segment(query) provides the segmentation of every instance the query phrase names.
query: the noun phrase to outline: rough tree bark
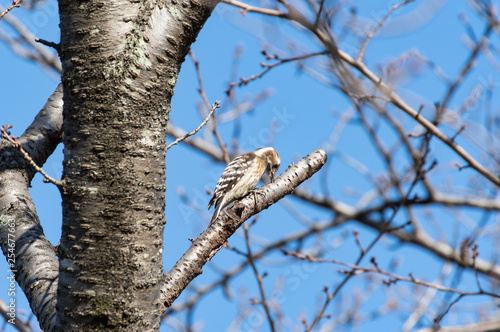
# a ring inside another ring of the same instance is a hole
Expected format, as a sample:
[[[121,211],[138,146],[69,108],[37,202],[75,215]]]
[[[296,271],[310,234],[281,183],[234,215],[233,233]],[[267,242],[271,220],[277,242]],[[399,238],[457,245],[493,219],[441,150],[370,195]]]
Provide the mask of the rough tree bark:
[[[9,240],[15,240],[15,277],[29,299],[32,309],[44,330],[155,330],[160,326],[160,283],[162,279],[162,260],[164,213],[166,127],[170,104],[180,67],[191,45],[218,1],[182,1],[106,2],[92,1],[78,2],[61,0],[59,4],[61,25],[61,42],[58,48],[63,67],[62,80],[63,91],[57,90],[32,125],[19,140],[37,164],[42,165],[60,141],[62,128],[65,147],[64,169],[61,190],[63,202],[63,232],[59,249],[59,263],[53,247],[45,238],[28,190],[34,172],[20,154],[3,141],[0,148],[0,240],[5,255],[9,257]]]
[[[67,330],[98,329],[157,330],[160,323],[159,289],[162,278],[162,258],[165,196],[165,152],[166,129],[171,100],[180,67],[189,49],[218,1],[143,1],[139,2],[119,1],[109,2],[60,0],[59,4],[61,24],[60,56],[63,68],[62,79],[64,91],[64,163],[62,195],[63,217],[63,233],[60,246],[60,262],[57,306],[58,322]]]

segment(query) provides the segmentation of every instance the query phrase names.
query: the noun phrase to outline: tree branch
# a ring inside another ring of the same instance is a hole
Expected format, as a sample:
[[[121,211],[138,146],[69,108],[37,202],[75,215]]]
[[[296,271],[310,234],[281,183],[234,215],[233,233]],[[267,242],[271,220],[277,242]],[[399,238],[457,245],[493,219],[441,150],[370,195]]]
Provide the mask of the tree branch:
[[[57,180],[49,176],[42,168],[37,165],[26,151],[22,148],[22,143],[18,141],[15,137],[8,134],[8,129],[12,128],[12,125],[2,125],[0,129],[1,133],[1,138],[6,140],[10,142],[12,147],[16,148],[23,156],[24,158],[35,171],[41,173],[44,177],[44,182],[52,183],[59,187],[63,186],[64,181]]]
[[[14,321],[10,315],[11,313],[8,307],[4,301],[0,299],[0,315],[2,316],[6,323],[4,323],[5,325],[10,324],[12,328],[13,328],[21,332],[33,332],[33,330],[30,325],[28,320],[24,321],[22,320],[17,316],[15,316],[15,320]],[[19,313],[16,314],[19,315]]]
[[[274,332],[276,331],[275,324],[271,314],[271,309],[266,297],[263,282],[263,276],[259,273],[255,263],[251,249],[249,234],[249,228],[248,224],[244,224],[243,226],[245,238],[245,242],[247,250],[246,256],[249,263],[256,278],[258,285],[261,297],[260,303],[264,309],[269,325],[271,331]],[[257,219],[256,217],[252,223]]]
[[[366,39],[362,45],[358,56],[356,61],[362,61],[367,46],[370,41],[383,25],[387,19],[394,11],[410,2],[412,2],[415,0],[404,0],[406,1],[397,4],[392,7],[387,13],[373,30],[367,35]]]
[[[444,259],[470,269],[475,269],[481,273],[492,277],[496,279],[500,279],[500,266],[491,262],[477,258],[474,267],[471,262],[464,262],[461,257],[460,250],[455,249],[448,244],[434,239],[425,230],[420,230],[412,232],[401,230],[397,230],[390,233],[390,235],[403,242],[412,243]],[[312,204],[328,209],[343,217],[343,220],[353,220],[370,227],[378,231],[382,231],[385,227],[384,223],[370,218],[371,213],[386,210],[380,206],[362,210],[358,210],[342,202],[333,200],[315,195],[299,189],[294,192],[294,196]],[[453,197],[446,199],[444,194],[439,196],[442,204],[448,205],[453,203]],[[407,205],[409,202],[393,202],[397,204]],[[417,200],[410,203],[414,204],[423,203]],[[387,202],[382,205],[389,209],[391,205],[386,205]],[[430,200],[427,204],[433,204]],[[464,206],[470,206],[465,203]],[[494,204],[492,200],[490,204]]]
[[[500,321],[496,321],[482,322],[477,324],[473,324],[461,326],[445,327],[440,327],[438,331],[445,332],[495,332],[499,331],[500,327]],[[437,331],[434,327],[428,327],[415,331],[418,332],[432,332]]]
[[[29,59],[45,67],[51,68],[58,73],[60,73],[62,69],[61,63],[57,54],[49,50],[43,45],[36,41],[36,36],[18,19],[12,15],[6,15],[3,19],[19,36],[13,37],[0,31],[0,40],[2,40],[11,48],[13,52],[24,58]]]
[[[364,273],[370,273],[379,274],[390,278],[383,281],[388,286],[395,284],[400,281],[408,282],[426,287],[435,289],[440,291],[458,294],[466,296],[482,295],[486,295],[500,299],[500,295],[490,292],[484,291],[479,286],[477,291],[467,291],[445,286],[440,283],[432,282],[428,282],[422,279],[415,278],[410,272],[408,277],[400,275],[381,269],[376,262],[375,257],[372,257],[371,264],[375,267],[363,267],[356,264],[352,264],[333,259],[325,259],[294,251],[290,251],[282,250],[285,255],[296,257],[296,258],[310,262],[329,263],[343,266],[351,269],[356,275]],[[339,270],[339,273],[344,274],[348,274],[352,271]]]
[[[209,115],[213,117],[212,130],[214,135],[223,153],[225,163],[228,164],[230,161],[229,155],[226,147],[220,136],[217,125],[217,119],[213,111],[210,111],[211,109],[209,101],[204,88],[199,62],[194,55],[192,49],[188,52],[192,60],[196,70],[199,87],[198,91],[202,99],[206,109],[209,111]]]
[[[188,145],[210,157],[214,159],[215,161],[220,162],[224,160],[224,158],[221,148],[201,138],[195,136],[191,136],[182,142]],[[169,122],[167,129],[167,135],[168,135],[176,139],[180,137],[184,136],[188,134],[183,128],[177,127]]]
[[[216,109],[220,107],[220,101],[216,101],[215,104],[213,104],[211,109],[208,115],[200,125],[195,129],[191,132],[184,135],[180,136],[173,142],[169,144],[166,148],[167,151],[173,146],[185,140],[191,136],[196,134],[209,120],[212,115]]]
[[[0,142],[0,208],[0,244],[18,283],[27,297],[33,311],[44,330],[52,330],[56,321],[56,304],[59,264],[54,247],[45,237],[33,202],[28,190],[29,185],[35,173],[33,169],[29,167],[22,155],[11,147],[9,142]],[[32,124],[18,140],[38,165],[42,165],[52,153],[60,141],[62,121],[62,89],[60,85],[36,117]],[[8,249],[14,249],[15,258],[6,255],[13,252]]]
[[[284,0],[278,1],[287,9],[287,13],[280,12],[275,10],[250,6],[237,0],[223,0],[223,2],[245,10],[249,12],[254,12],[270,16],[275,16],[296,22],[316,35],[323,46],[331,53],[330,55],[333,60],[339,59],[338,63],[345,63],[355,69],[374,84],[381,93],[386,96],[391,103],[413,118],[431,134],[447,145],[471,167],[481,174],[492,183],[500,187],[500,178],[485,167],[465,150],[462,146],[458,144],[444,133],[433,123],[424,117],[416,110],[407,104],[402,98],[367,67],[364,63],[353,58],[347,53],[338,48],[333,37],[333,33],[326,24],[319,26],[311,22],[289,3]],[[345,75],[344,80],[348,80],[352,75],[350,71],[342,70]],[[352,90],[357,90],[354,85]]]
[[[23,1],[24,0],[13,0],[12,4],[1,13],[0,14],[0,19],[1,19],[10,11],[15,8],[20,7],[20,6]]]
[[[323,150],[315,150],[296,164],[290,165],[286,171],[277,178],[274,182],[262,187],[254,201],[254,195],[249,195],[232,205],[212,224],[197,238],[193,240],[192,245],[170,271],[166,274],[161,290],[162,312],[166,311],[174,301],[195,277],[202,273],[202,268],[227,241],[230,236],[250,217],[269,207],[290,193],[303,182],[321,169],[326,162],[327,156]],[[230,216],[238,216],[233,221]]]
[[[339,50],[340,57],[347,63],[349,64],[374,83],[383,94],[388,97],[390,102],[413,118],[424,127],[427,131],[447,145],[453,150],[474,169],[481,174],[491,182],[497,186],[500,186],[500,178],[492,173],[473,157],[460,145],[441,131],[438,127],[424,117],[417,111],[411,107],[395,92],[378,77],[372,72],[361,62],[355,60],[348,54]]]

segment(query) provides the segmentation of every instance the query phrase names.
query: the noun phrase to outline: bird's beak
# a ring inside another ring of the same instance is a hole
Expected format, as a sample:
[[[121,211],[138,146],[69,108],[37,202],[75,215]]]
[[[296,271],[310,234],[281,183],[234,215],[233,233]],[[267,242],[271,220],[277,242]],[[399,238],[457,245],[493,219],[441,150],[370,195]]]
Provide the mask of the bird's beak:
[[[271,181],[272,184],[274,182],[274,178],[275,174],[276,173],[272,172],[270,177]]]

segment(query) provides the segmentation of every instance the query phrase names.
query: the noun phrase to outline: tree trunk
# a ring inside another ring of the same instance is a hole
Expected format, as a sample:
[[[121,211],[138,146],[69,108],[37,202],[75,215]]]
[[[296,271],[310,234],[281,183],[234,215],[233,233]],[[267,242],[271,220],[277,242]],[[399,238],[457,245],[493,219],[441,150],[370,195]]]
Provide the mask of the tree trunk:
[[[158,330],[160,323],[160,283],[162,279],[162,260],[165,196],[165,149],[166,129],[171,101],[181,64],[197,34],[215,6],[216,2],[181,1],[169,3],[149,1],[136,2],[122,1],[105,2],[59,0],[61,34],[60,55],[63,67],[62,79],[64,95],[64,164],[62,196],[63,216],[63,232],[59,249],[60,261],[57,308],[59,324],[66,330]]]

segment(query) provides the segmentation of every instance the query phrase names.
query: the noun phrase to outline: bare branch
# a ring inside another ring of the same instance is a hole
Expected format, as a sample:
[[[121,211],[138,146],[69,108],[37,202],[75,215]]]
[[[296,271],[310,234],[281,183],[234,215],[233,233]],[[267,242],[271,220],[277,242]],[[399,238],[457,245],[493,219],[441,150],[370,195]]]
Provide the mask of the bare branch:
[[[223,160],[223,154],[219,147],[201,138],[197,137],[189,137],[183,142],[186,144],[209,156],[215,160],[219,162]],[[167,129],[167,134],[172,137],[175,138],[181,137],[187,134],[187,132],[180,128],[173,125],[169,122]]]
[[[372,82],[378,89],[383,94],[388,98],[390,102],[413,118],[424,127],[427,131],[447,145],[453,150],[474,169],[494,184],[500,187],[500,178],[487,169],[473,157],[468,152],[440,130],[436,125],[425,118],[417,111],[411,107],[391,88],[376,75],[362,62],[354,59],[347,53],[338,48],[333,38],[333,34],[326,25],[319,27],[311,22],[296,9],[285,0],[279,0],[286,8],[288,12],[284,14],[276,15],[278,11],[272,11],[270,15],[288,19],[296,22],[316,35],[320,41],[330,53],[333,60],[340,59],[358,71]],[[263,14],[268,15],[268,10],[249,6],[236,0],[226,0],[223,2],[245,9],[251,7],[251,11]],[[347,76],[351,73],[345,73]],[[345,77],[346,81],[349,78]]]
[[[442,132],[438,127],[425,118],[417,111],[406,104],[402,98],[398,95],[388,86],[383,82],[361,62],[356,61],[346,53],[340,50],[339,51],[341,58],[359,71],[377,86],[383,94],[387,96],[392,103],[399,108],[412,117],[428,130],[432,135],[436,137],[451,148],[453,150],[473,168],[485,177],[491,182],[500,187],[500,178],[492,173],[466,151],[463,147],[459,145],[449,137]]]
[[[23,1],[24,0],[13,0],[12,5],[5,9],[0,15],[0,19],[1,19],[10,11],[15,8],[20,7],[20,6]]]
[[[168,309],[173,302],[196,276],[202,273],[202,266],[212,258],[228,239],[247,219],[272,205],[290,193],[299,185],[322,168],[326,162],[327,156],[323,150],[315,150],[297,163],[289,166],[274,182],[264,186],[259,191],[262,195],[249,195],[227,208],[224,213],[201,234],[198,238],[194,239],[191,246],[182,257],[166,275],[164,282],[161,288],[163,308],[162,312]],[[237,220],[232,220],[230,216],[238,216]]]
[[[35,38],[35,41],[39,43],[52,48],[58,52],[59,54],[60,49],[60,45],[53,42],[48,41],[40,38]]]
[[[317,52],[303,55],[290,58],[282,59],[276,54],[272,55],[268,54],[265,50],[262,50],[261,54],[265,55],[267,60],[277,60],[278,62],[270,64],[261,63],[261,67],[266,68],[262,72],[256,75],[253,75],[249,78],[240,78],[239,82],[230,83],[229,88],[225,91],[229,96],[232,89],[236,86],[240,87],[246,85],[251,82],[260,78],[261,78],[271,70],[276,67],[283,64],[302,60],[321,55],[327,54],[327,52]]]
[[[258,7],[249,5],[243,2],[236,0],[224,0],[221,2],[228,4],[238,7],[242,9],[241,13],[244,15],[247,13],[252,12],[263,14],[269,16],[283,17],[283,18],[287,16],[287,14],[273,9]]]
[[[33,330],[30,325],[28,321],[23,321],[18,317],[19,313],[17,312],[14,314],[16,315],[14,319],[8,314],[12,314],[11,313],[8,308],[4,301],[0,299],[0,314],[4,319],[5,321],[9,323],[12,327],[21,332],[33,332]]]
[[[308,228],[295,233],[290,234],[267,245],[253,255],[254,260],[260,259],[274,250],[277,250],[285,246],[290,243],[299,243],[324,231],[340,225],[345,221],[340,216],[339,220],[335,220],[332,222],[326,222],[320,223],[316,222]],[[205,295],[219,287],[227,284],[229,280],[243,272],[248,265],[248,260],[243,260],[239,265],[224,273],[221,279],[209,285],[197,290],[197,294],[193,296],[184,303],[179,305],[177,304],[172,305],[164,315],[168,315],[173,311],[179,311],[186,307],[192,305]]]
[[[400,229],[400,227],[392,228],[391,224],[399,210],[404,205],[400,204],[392,211],[392,215],[387,222],[383,222],[376,237],[372,240],[368,246],[365,249],[361,244],[356,233],[355,234],[355,241],[360,249],[360,253],[354,265],[358,266],[367,254],[379,241],[385,234],[394,232]],[[324,314],[327,307],[340,291],[355,274],[356,271],[353,267],[351,270],[346,272],[346,277],[340,282],[332,293],[328,293],[325,289],[326,299],[318,314],[314,318],[310,325],[306,325],[305,331],[311,331],[313,327],[319,323],[325,316]],[[416,175],[412,183],[403,199],[404,201],[408,200],[414,188],[419,181],[420,176]]]
[[[200,67],[198,60],[196,59],[192,50],[190,49],[189,54],[194,64],[196,71],[199,84],[199,92],[202,99],[207,110],[211,110],[210,104],[206,95],[204,88],[201,74]],[[216,139],[223,153],[224,160],[227,165],[230,161],[226,146],[220,137],[217,126],[217,121],[214,113],[212,111],[213,125],[213,132]]]
[[[416,278],[411,275],[407,277],[402,276],[380,269],[376,263],[374,268],[369,268],[347,263],[333,259],[324,259],[292,251],[284,251],[284,253],[302,260],[306,260],[310,262],[331,263],[347,267],[357,273],[355,274],[366,273],[374,273],[386,276],[391,280],[384,282],[389,286],[399,281],[403,281],[435,289],[440,291],[458,294],[465,296],[487,295],[496,298],[500,298],[500,294],[491,293],[478,288],[478,291],[464,291],[449,287],[443,286],[440,284],[427,282]],[[350,273],[350,271],[339,271],[342,273]]]
[[[0,40],[3,40],[11,48],[13,52],[23,57],[34,61],[45,67],[48,67],[59,73],[62,71],[60,60],[57,54],[48,50],[45,46],[38,42],[36,42],[36,36],[18,19],[12,15],[8,15],[4,17],[4,21],[9,24],[11,28],[15,30],[19,36],[14,38],[4,33],[0,30]]]
[[[267,301],[263,284],[263,277],[259,273],[257,269],[252,255],[249,236],[249,232],[248,231],[249,227],[246,223],[243,226],[247,251],[246,256],[254,274],[257,280],[261,297],[261,304],[263,307],[266,314],[270,329],[272,332],[276,332],[275,324],[270,311],[269,305]]]
[[[208,115],[200,125],[194,130],[193,131],[182,136],[177,138],[174,142],[170,143],[166,148],[167,151],[173,146],[185,140],[189,137],[196,134],[209,120],[210,118],[213,114],[216,109],[220,107],[220,101],[215,101]]]
[[[434,322],[433,327],[436,329],[440,329],[440,323],[441,321],[447,314],[450,310],[452,306],[459,302],[465,295],[461,294],[457,296],[457,298],[450,303],[449,304],[444,311],[439,314],[434,320]]]
[[[477,324],[473,324],[461,326],[445,327],[441,327],[437,330],[440,332],[495,332],[499,331],[500,327],[500,320],[495,321],[483,322]],[[414,332],[433,332],[437,331],[435,327],[427,327]]]
[[[380,29],[387,19],[394,11],[410,2],[412,2],[415,0],[406,0],[402,2],[393,6],[375,28],[370,32],[365,41],[361,47],[357,60],[358,61],[362,61],[364,54],[366,48],[369,42],[377,32]]]
[[[24,158],[37,172],[41,173],[44,177],[44,182],[52,183],[59,187],[63,187],[64,183],[63,181],[57,180],[49,176],[42,168],[37,165],[29,155],[23,148],[21,143],[16,140],[15,136],[10,136],[7,130],[13,127],[10,125],[4,125],[0,128],[1,134],[1,138],[6,140],[10,142],[12,147],[18,150],[22,154]]]
[[[27,297],[31,307],[41,326],[45,330],[55,330],[56,314],[57,289],[59,270],[59,264],[54,247],[45,237],[33,202],[28,189],[29,183],[35,174],[31,168],[26,168],[24,157],[11,149],[10,143],[0,141],[0,187],[3,195],[0,195],[0,242],[4,255],[8,257],[9,242],[14,241],[15,245],[15,262],[10,261],[16,280]],[[42,165],[60,142],[62,125],[62,86],[60,85],[49,99],[26,132],[18,140],[36,163]]]
[[[480,41],[476,43],[475,47],[473,49],[461,71],[455,80],[451,83],[445,96],[442,103],[441,103],[433,123],[435,124],[438,123],[441,117],[444,113],[446,109],[449,102],[467,74],[469,73],[473,66],[475,61],[484,47],[488,37],[493,30],[494,26],[491,21],[486,28]]]
[[[479,258],[476,259],[475,266],[473,267],[471,263],[464,262],[461,258],[460,251],[441,241],[435,240],[421,228],[418,232],[409,232],[402,230],[393,231],[389,234],[404,242],[413,243],[427,250],[444,259],[451,261],[468,268],[475,268],[478,272],[495,278],[500,280],[500,266]],[[372,219],[368,216],[373,212],[386,210],[379,206],[360,211],[342,202],[314,195],[298,188],[293,195],[308,202],[331,210],[341,215],[343,220],[355,220],[376,230],[381,231],[385,228],[384,223]],[[436,194],[442,204],[464,203],[464,206],[468,206],[465,198],[455,200],[455,196],[447,196],[443,194]],[[405,205],[410,203],[415,204],[419,204],[427,200],[406,201],[401,204]],[[487,205],[493,208],[495,205],[498,209],[498,202],[490,199]],[[389,205],[385,203],[381,204],[387,208],[401,203],[394,202]],[[428,204],[432,204],[432,201],[427,201]]]

